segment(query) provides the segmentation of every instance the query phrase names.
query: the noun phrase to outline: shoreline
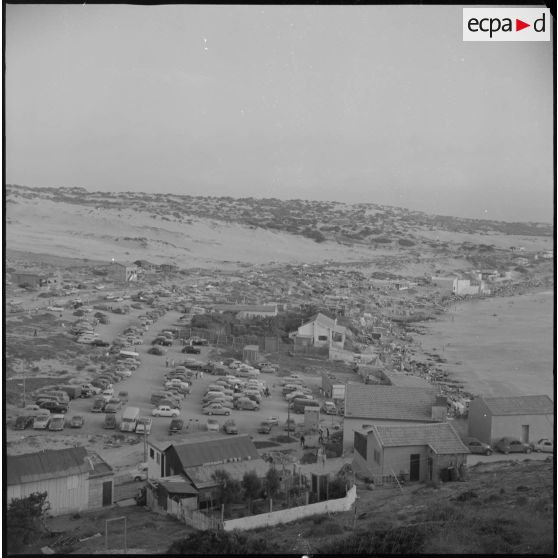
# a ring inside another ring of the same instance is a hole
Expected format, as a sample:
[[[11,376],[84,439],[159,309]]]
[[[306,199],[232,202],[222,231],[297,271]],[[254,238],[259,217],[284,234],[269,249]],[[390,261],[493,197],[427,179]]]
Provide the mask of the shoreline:
[[[420,343],[416,356],[435,361],[437,369],[442,368],[449,386],[455,383],[454,396],[474,395],[497,396],[525,395],[540,393],[553,394],[553,305],[549,308],[544,299],[555,295],[554,290],[545,285],[526,286],[521,284],[516,286],[513,293],[500,294],[451,302],[437,319],[421,323],[416,339]],[[543,312],[538,306],[541,302],[545,304]]]

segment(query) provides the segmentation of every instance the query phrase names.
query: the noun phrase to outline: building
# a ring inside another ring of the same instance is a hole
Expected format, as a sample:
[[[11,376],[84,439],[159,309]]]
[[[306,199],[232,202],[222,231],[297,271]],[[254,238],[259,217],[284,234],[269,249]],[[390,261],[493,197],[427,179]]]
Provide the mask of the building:
[[[180,475],[192,485],[198,492],[198,504],[200,508],[211,507],[216,501],[218,496],[217,483],[212,477],[216,470],[225,470],[235,479],[241,480],[245,472],[254,470],[262,478],[270,467],[262,458],[248,435],[231,436],[218,433],[199,433],[190,435],[180,443],[167,443],[160,445],[149,442],[148,471],[149,479],[160,479]]]
[[[533,395],[529,396],[483,398],[479,397],[472,400],[469,406],[468,425],[469,436],[473,436],[486,443],[493,444],[503,437],[511,437],[519,439],[523,442],[532,442],[544,438],[554,439],[554,405],[551,399],[546,395]]]
[[[138,277],[138,268],[134,265],[125,265],[114,261],[109,264],[104,265],[99,268],[99,271],[106,275],[107,280],[111,280],[115,282],[126,282],[137,281]]]
[[[92,466],[92,469],[89,474],[89,485],[88,508],[93,509],[111,506],[114,501],[114,471],[98,454],[94,453],[89,454],[89,460]]]
[[[441,423],[402,425],[374,425],[368,430],[354,431],[354,466],[372,477],[376,484],[395,481],[395,477],[408,481],[455,480],[462,465],[466,463],[466,456],[470,453],[450,423]]]
[[[455,292],[457,288],[457,283],[458,277],[451,277],[431,276],[431,283],[435,285],[451,292]]]
[[[89,505],[89,475],[94,469],[94,465],[89,459],[85,447],[77,447],[59,450],[44,450],[39,452],[6,457],[7,480],[7,488],[6,493],[8,503],[11,499],[26,497],[35,492],[47,492],[50,505],[50,514],[57,515],[86,510]]]
[[[177,265],[173,264],[162,264],[160,265],[159,266],[159,270],[162,272],[175,272],[179,271],[179,267]]]
[[[432,386],[427,388],[419,387],[404,387],[389,385],[364,385],[360,383],[350,382],[346,384],[345,397],[344,424],[344,437],[343,442],[344,450],[353,449],[354,431],[361,431],[372,427],[372,425],[389,424],[395,425],[440,422],[445,422],[447,415],[447,398],[439,395],[437,389]]]
[[[289,335],[294,338],[295,344],[304,345],[309,345],[321,347],[333,347],[343,349],[346,337],[347,329],[343,326],[337,325],[337,319],[332,319],[319,312],[307,322],[301,325],[296,332]]]
[[[61,288],[62,284],[62,277],[59,271],[47,274],[43,274],[28,272],[11,272],[11,282],[19,286],[27,286],[33,288],[43,288],[52,289]]]

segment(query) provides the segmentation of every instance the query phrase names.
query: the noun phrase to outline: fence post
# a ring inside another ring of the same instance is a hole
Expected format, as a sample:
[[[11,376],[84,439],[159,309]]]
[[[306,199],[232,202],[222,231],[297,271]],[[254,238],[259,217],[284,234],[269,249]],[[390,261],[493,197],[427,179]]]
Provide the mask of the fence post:
[[[269,505],[270,503],[269,509],[270,514],[273,511],[272,498],[270,498]]]
[[[221,523],[225,522],[224,521],[224,504],[221,504]]]

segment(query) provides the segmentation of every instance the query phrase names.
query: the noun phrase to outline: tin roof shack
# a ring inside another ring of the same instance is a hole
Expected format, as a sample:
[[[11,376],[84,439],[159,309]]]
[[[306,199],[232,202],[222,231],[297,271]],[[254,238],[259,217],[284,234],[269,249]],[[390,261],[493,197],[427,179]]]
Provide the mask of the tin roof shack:
[[[87,458],[87,453],[84,447],[77,447],[59,450],[44,450],[39,452],[7,457],[7,500],[26,497],[35,492],[47,492],[51,508],[49,514],[57,515],[86,510],[89,502],[89,476],[93,468],[92,464]]]
[[[443,422],[447,419],[447,399],[439,395],[436,388],[403,387],[386,385],[365,385],[358,383],[349,382],[346,386],[343,447],[344,451],[353,449],[354,431],[361,431],[370,427],[374,424],[405,424]]]
[[[468,434],[488,444],[493,444],[503,437],[512,437],[517,438],[526,443],[543,438],[554,439],[554,405],[551,399],[546,395],[531,395],[529,396],[505,397],[497,397],[489,398],[477,397],[470,402],[468,420]]]
[[[189,481],[185,480],[183,476],[179,475],[166,477],[165,479],[149,480],[146,485],[146,504],[149,509],[157,513],[167,513],[176,517],[181,520],[187,510],[195,510],[198,506],[197,500],[198,492]]]
[[[261,457],[249,436],[243,435],[233,437],[217,433],[206,433],[198,435],[191,435],[187,440],[180,444],[171,444],[164,450],[161,465],[164,469],[163,478],[179,474],[183,475],[198,491],[198,502],[200,508],[210,507],[217,502],[218,495],[217,484],[212,477],[214,472],[221,469],[227,471],[233,478],[241,480],[245,472],[253,470],[261,477],[265,476],[269,466]]]
[[[95,509],[113,505],[114,491],[114,472],[111,466],[106,463],[97,453],[91,453],[88,458],[90,462],[92,469],[89,474],[89,509]]]
[[[138,277],[138,268],[134,265],[125,265],[118,262],[113,262],[97,267],[98,272],[104,275],[109,280],[116,282],[126,282],[137,281]]]
[[[368,430],[354,431],[354,466],[373,478],[374,483],[395,482],[395,476],[400,481],[458,480],[461,467],[466,463],[466,457],[469,452],[450,423],[437,423],[431,424],[397,425],[374,425]]]

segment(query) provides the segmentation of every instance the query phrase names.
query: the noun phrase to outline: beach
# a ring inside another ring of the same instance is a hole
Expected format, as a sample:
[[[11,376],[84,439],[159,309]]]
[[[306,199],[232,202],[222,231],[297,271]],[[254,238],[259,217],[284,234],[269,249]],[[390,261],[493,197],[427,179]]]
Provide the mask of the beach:
[[[548,290],[515,296],[487,298],[462,302],[449,309],[441,320],[424,323],[425,334],[419,337],[424,351],[436,353],[448,361],[443,366],[455,380],[463,383],[464,389],[476,395],[491,396],[505,396],[547,394],[554,400],[553,355],[554,338],[553,325],[554,293]]]

